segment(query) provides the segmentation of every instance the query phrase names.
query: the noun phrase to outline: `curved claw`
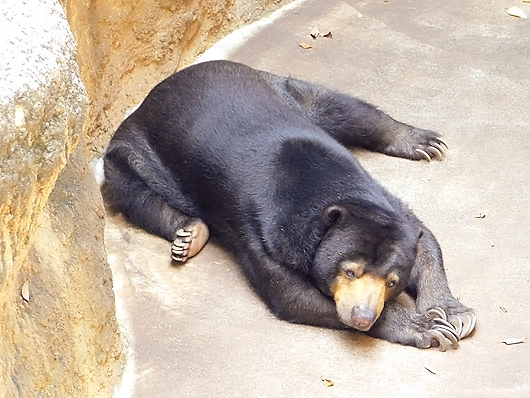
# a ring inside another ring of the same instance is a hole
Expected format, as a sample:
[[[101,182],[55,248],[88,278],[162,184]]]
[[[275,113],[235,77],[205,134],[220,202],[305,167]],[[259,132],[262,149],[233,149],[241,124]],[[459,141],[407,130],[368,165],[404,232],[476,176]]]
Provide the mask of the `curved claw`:
[[[453,316],[450,317],[451,324],[453,324],[459,333],[460,339],[464,338],[470,334],[473,331],[476,324],[476,314],[469,312],[468,313],[464,313]],[[456,321],[460,323],[460,326],[455,325]]]
[[[436,153],[436,157],[440,159],[443,157],[443,152],[441,151],[437,148],[434,146],[432,145],[428,147],[430,148],[430,149]]]
[[[182,237],[188,237],[192,235],[192,233],[184,230],[185,229],[179,229],[177,232],[177,236]]]
[[[448,347],[447,340],[443,334],[439,331],[430,329],[427,333],[428,335],[431,339],[433,338],[437,340],[439,344],[439,347],[440,351],[444,352],[446,351]]]
[[[429,310],[427,313],[430,319],[439,318],[446,320],[447,320],[447,316],[444,310],[440,307],[436,307]]]
[[[185,262],[187,258],[186,257],[187,254],[178,255],[178,257],[176,254],[171,256],[174,261],[181,262]]]
[[[468,328],[464,336],[462,337],[465,337],[471,333],[474,329],[476,324],[476,315],[473,313],[470,314],[471,319],[471,323]]]
[[[450,339],[452,343],[456,342],[457,344],[459,340],[460,342],[460,339],[456,332],[455,328],[451,325],[452,326],[448,327],[444,325],[434,325],[430,328],[433,330],[437,330],[449,333],[451,334],[451,338]]]
[[[457,330],[456,328],[453,324],[449,322],[445,319],[441,318],[434,318],[432,322],[436,325],[444,326],[448,328],[456,331]]]
[[[446,146],[445,148],[441,146],[441,145],[436,142],[431,142],[431,145],[436,148],[443,154],[445,154],[445,150],[448,148]]]
[[[188,243],[192,241],[193,239],[192,233],[181,230],[180,230],[178,231],[177,232],[177,239],[178,237],[180,241],[184,243]]]
[[[428,332],[437,331],[443,334],[456,348],[458,345],[458,341],[466,337],[474,330],[476,323],[476,315],[472,312],[465,312],[454,315],[448,317],[444,309],[439,307],[428,310],[426,316],[433,321],[433,326]]]
[[[446,147],[447,150],[449,147],[447,143],[443,138],[439,137],[437,137],[437,140],[441,143]]]
[[[452,324],[455,329],[457,333],[460,338],[463,338],[462,334],[463,328],[463,324],[462,320],[455,316],[452,316],[450,322]]]
[[[431,328],[430,331],[436,331],[441,333],[446,339],[450,341],[454,349],[458,349],[458,338],[455,334],[455,333],[454,329],[448,329],[444,327],[436,327]]]
[[[428,153],[421,149],[416,148],[415,150],[423,156],[426,160],[430,162],[431,160],[431,158]]]

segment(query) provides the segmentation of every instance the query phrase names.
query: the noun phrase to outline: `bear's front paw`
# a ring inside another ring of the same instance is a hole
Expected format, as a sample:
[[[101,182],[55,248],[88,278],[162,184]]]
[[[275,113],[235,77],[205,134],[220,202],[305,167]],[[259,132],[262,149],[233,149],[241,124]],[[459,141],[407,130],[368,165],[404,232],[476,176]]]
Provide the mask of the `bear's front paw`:
[[[178,230],[172,246],[172,259],[181,263],[185,262],[190,258],[196,255],[204,246],[209,236],[209,231],[207,226],[201,221],[198,221],[186,227]]]
[[[458,344],[460,337],[455,326],[450,323],[447,319],[447,315],[443,309],[438,307],[428,311],[426,316],[429,321],[431,321],[431,327],[428,329],[427,334],[433,343],[432,346],[438,345],[441,351],[445,352],[450,344],[454,349],[458,348]]]
[[[474,329],[476,322],[476,316],[471,310],[467,309],[465,311],[449,315],[440,307],[437,307],[427,311],[426,318],[431,322],[431,326],[427,332],[435,344],[438,343],[441,351],[446,351],[450,344],[454,349],[458,348],[458,342],[470,334]]]
[[[388,155],[413,160],[425,160],[430,161],[434,159],[441,160],[443,159],[448,148],[448,144],[440,134],[434,131],[421,129],[406,125],[402,125],[399,129],[395,130],[389,145],[380,151]]]
[[[460,339],[467,337],[474,329],[476,324],[476,314],[472,310],[468,309],[466,311],[454,314],[447,315],[447,319],[456,329]]]
[[[438,133],[428,130],[413,128],[411,132],[412,147],[413,151],[411,154],[411,160],[420,160],[424,159],[430,162],[432,159],[436,159],[440,160],[444,158],[445,152],[448,148],[448,144]]]

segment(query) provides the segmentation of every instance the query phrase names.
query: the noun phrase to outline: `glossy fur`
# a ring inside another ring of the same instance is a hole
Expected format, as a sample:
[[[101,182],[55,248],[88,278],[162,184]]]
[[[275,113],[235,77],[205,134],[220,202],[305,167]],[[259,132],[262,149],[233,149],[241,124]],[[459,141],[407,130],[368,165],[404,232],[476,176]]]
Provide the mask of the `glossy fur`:
[[[170,241],[176,240],[176,231],[201,221],[207,225],[212,236],[233,255],[256,291],[279,318],[294,322],[339,329],[353,327],[338,316],[332,289],[346,261],[363,262],[364,272],[386,280],[392,273],[400,282],[391,287],[382,314],[367,333],[387,340],[425,348],[436,342],[431,332],[434,323],[426,314],[432,308],[444,308],[449,320],[458,321],[473,313],[453,297],[447,285],[440,248],[433,235],[404,204],[369,176],[346,147],[358,146],[389,155],[416,160],[440,157],[445,143],[438,134],[401,123],[361,100],[308,83],[255,70],[226,60],[193,65],[166,79],[153,89],[139,108],[123,122],[110,142],[105,158],[105,195],[108,201],[137,225]],[[416,299],[416,312],[406,309],[393,299],[406,288]],[[363,317],[352,304],[352,319]]]

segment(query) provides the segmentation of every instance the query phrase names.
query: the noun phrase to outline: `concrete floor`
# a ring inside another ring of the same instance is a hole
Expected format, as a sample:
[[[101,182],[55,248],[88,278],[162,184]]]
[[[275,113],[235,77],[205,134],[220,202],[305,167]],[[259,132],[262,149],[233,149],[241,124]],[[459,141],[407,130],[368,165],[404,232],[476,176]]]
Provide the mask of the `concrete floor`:
[[[410,205],[438,237],[444,251],[447,272],[452,290],[465,304],[476,308],[478,322],[475,334],[461,342],[460,348],[443,353],[435,349],[423,350],[395,345],[354,332],[341,332],[291,324],[274,319],[247,284],[232,260],[219,248],[209,244],[201,254],[181,268],[170,265],[170,244],[136,229],[118,216],[108,215],[107,248],[114,272],[120,319],[129,352],[121,395],[139,397],[480,397],[530,397],[530,340],[516,345],[505,345],[503,339],[530,337],[530,161],[530,20],[507,16],[506,7],[517,5],[530,15],[530,5],[518,0],[374,1],[300,0],[280,17],[252,33],[243,44],[232,37],[224,57],[277,73],[289,74],[345,91],[374,103],[399,120],[442,132],[451,146],[444,162],[412,162],[359,151],[358,155],[364,165],[381,182]],[[331,30],[333,39],[309,37],[315,25],[324,33]],[[298,46],[302,41],[314,46],[306,51]],[[334,385],[328,388],[322,379],[332,380]]]

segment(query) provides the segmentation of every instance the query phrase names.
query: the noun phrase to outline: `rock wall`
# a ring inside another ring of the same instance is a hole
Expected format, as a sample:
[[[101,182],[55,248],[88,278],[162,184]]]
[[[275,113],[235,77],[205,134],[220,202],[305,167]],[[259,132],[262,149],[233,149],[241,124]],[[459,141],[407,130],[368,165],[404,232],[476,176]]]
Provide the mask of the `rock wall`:
[[[111,273],[106,262],[103,240],[104,216],[101,198],[92,173],[87,166],[87,153],[84,145],[78,145],[88,102],[75,59],[75,43],[60,4],[53,0],[20,0],[16,2],[0,2],[0,47],[3,53],[0,62],[0,198],[0,397],[80,397],[111,396],[120,374],[122,365],[120,336],[115,316],[115,307]]]
[[[161,0],[141,1],[95,0],[90,1],[60,0],[64,7],[78,46],[78,60],[81,70],[81,76],[87,90],[89,99],[88,118],[84,130],[90,149],[95,153],[101,153],[117,126],[122,121],[126,110],[140,102],[154,85],[179,69],[193,62],[196,56],[225,34],[241,25],[260,18],[265,10],[269,11],[289,0]]]

